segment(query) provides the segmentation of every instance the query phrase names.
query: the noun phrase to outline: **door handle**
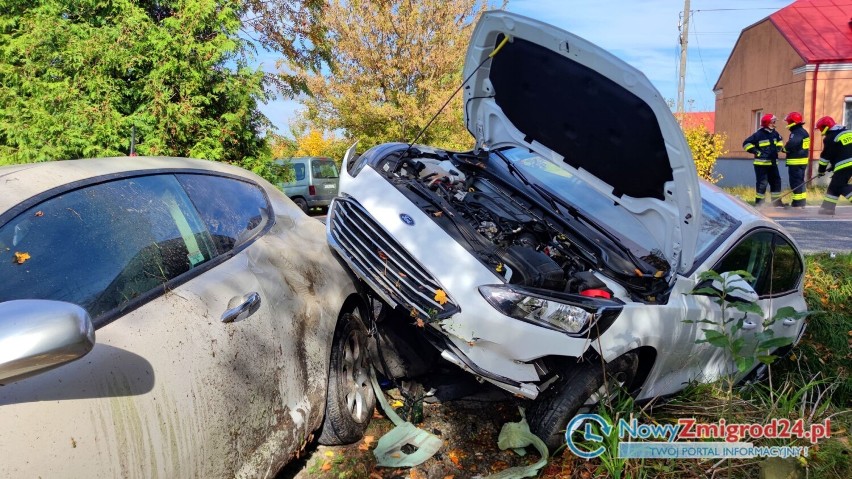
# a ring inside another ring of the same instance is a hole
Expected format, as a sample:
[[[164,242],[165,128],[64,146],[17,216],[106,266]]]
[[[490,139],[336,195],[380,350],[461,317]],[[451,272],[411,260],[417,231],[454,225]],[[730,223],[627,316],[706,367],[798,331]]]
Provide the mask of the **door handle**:
[[[754,329],[757,325],[758,324],[753,321],[749,320],[745,320],[743,323],[742,328],[744,330],[749,330]]]
[[[237,322],[245,319],[253,314],[260,308],[261,298],[257,292],[252,292],[240,297],[235,297],[230,300],[228,305],[229,309],[222,314],[221,321],[225,323]],[[236,305],[232,306],[235,302]]]

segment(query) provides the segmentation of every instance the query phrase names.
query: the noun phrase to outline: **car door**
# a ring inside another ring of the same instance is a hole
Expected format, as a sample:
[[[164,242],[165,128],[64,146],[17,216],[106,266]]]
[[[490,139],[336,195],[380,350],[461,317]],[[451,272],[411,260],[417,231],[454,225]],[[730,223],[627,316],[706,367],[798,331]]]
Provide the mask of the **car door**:
[[[801,323],[799,319],[783,320],[775,324],[769,324],[777,311],[784,306],[789,306],[799,311],[805,311],[805,306],[801,294],[796,294],[801,280],[803,268],[798,254],[792,245],[778,233],[765,229],[758,229],[747,234],[718,261],[712,269],[718,273],[741,271],[748,271],[754,278],[749,282],[758,295],[757,304],[763,313],[759,314],[753,312],[743,313],[729,305],[727,309],[728,317],[744,318],[742,328],[734,338],[744,338],[745,344],[741,354],[748,355],[766,354],[766,352],[756,352],[760,334],[766,328],[771,328],[776,336],[795,336],[800,328],[790,328]],[[737,372],[730,354],[725,350],[704,343],[700,355],[706,358],[704,376],[709,379]],[[718,318],[721,314],[721,308],[708,297],[694,296],[695,300],[710,311]]]
[[[252,271],[251,244],[269,225],[268,203],[257,187],[243,182],[256,204],[231,195],[230,200],[244,208],[232,208],[231,223],[211,231],[176,176],[165,174],[116,179],[65,191],[39,202],[0,225],[0,243],[26,254],[29,260],[0,265],[7,286],[0,291],[0,300],[27,298],[54,299],[80,304],[92,315],[96,328],[97,344],[85,358],[45,373],[0,387],[1,450],[16,461],[0,461],[0,476],[139,477],[233,476],[258,465],[257,454],[265,453],[267,463],[278,462],[262,449],[271,431],[283,425],[287,391],[275,378],[280,349],[272,344],[289,333],[276,325],[262,295],[259,302],[249,292],[268,294]],[[245,303],[246,313],[234,315],[235,323],[222,323],[222,314]]]

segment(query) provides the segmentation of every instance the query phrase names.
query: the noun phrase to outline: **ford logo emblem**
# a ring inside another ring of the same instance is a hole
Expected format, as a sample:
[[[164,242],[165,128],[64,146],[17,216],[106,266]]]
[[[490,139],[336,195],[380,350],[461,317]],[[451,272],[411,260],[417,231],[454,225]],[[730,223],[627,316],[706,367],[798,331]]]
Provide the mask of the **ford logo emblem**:
[[[407,214],[403,213],[399,215],[400,219],[407,225],[412,226],[416,225],[414,219]]]

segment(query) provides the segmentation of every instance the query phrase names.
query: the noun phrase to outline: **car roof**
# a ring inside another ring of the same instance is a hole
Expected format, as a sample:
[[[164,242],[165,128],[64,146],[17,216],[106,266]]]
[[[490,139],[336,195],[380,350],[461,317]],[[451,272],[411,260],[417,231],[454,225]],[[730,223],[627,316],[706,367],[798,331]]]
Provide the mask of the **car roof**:
[[[150,172],[166,170],[202,170],[242,176],[258,182],[259,177],[241,168],[224,163],[205,160],[173,157],[151,157],[137,156],[55,161],[5,166],[0,167],[0,213],[7,210],[24,200],[63,185],[96,177],[121,174],[131,172]]]

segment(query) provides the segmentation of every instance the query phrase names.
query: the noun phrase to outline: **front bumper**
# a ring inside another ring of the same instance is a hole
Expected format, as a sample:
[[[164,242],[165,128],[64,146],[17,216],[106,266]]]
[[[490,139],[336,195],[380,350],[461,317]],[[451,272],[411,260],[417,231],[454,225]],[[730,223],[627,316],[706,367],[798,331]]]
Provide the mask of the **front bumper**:
[[[450,236],[426,214],[416,208],[392,185],[370,168],[365,168],[347,188],[347,196],[335,199],[329,211],[326,224],[328,242],[354,273],[388,304],[406,309],[429,324],[428,328],[445,338],[446,342],[433,342],[447,359],[465,369],[510,391],[534,398],[538,390],[534,383],[542,379],[532,361],[545,356],[582,356],[589,347],[588,339],[570,337],[563,333],[533,325],[504,315],[489,304],[478,291],[480,285],[499,283],[500,279]],[[435,300],[435,292],[440,289],[445,292],[448,301],[442,305]],[[406,215],[412,224],[402,221]]]

